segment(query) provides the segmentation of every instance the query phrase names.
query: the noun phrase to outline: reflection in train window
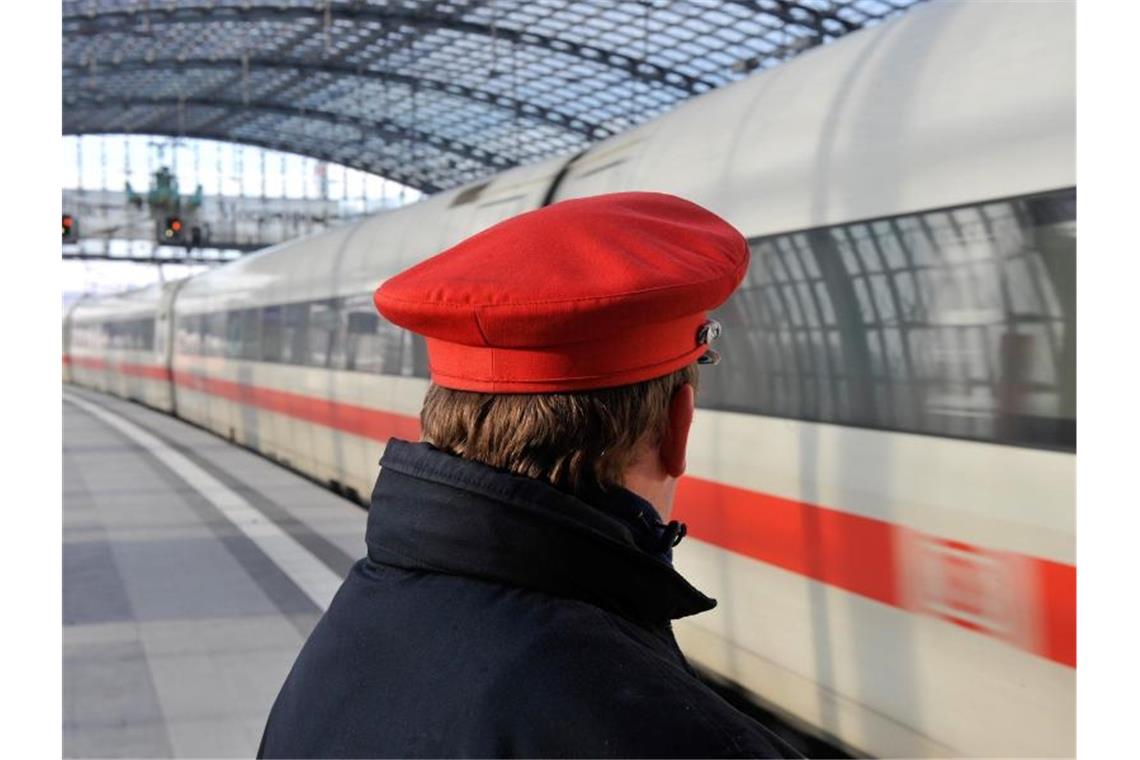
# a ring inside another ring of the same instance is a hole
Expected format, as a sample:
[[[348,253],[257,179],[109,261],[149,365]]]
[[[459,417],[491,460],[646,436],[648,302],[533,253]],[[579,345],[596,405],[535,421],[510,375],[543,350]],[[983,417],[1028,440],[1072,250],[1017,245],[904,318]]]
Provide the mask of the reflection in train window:
[[[140,336],[140,350],[153,351],[155,347],[155,320],[149,317],[139,320]]]
[[[154,351],[154,322],[151,317],[125,320],[121,319],[100,323],[96,328],[102,333],[104,342],[106,347],[113,350],[134,351]]]
[[[197,354],[205,355],[207,351],[208,336],[209,326],[208,315],[204,314],[199,314],[194,317],[195,323],[199,337],[197,344]]]
[[[426,378],[430,378],[430,370],[426,342],[423,336],[406,331],[411,343],[410,349],[411,357],[411,366],[405,374],[411,376]]]
[[[702,376],[701,406],[815,421],[1056,448],[1075,449],[1075,190],[1071,190],[754,239],[750,272],[739,290],[716,314],[727,327],[718,347],[726,360]]]
[[[294,364],[303,364],[308,352],[307,346],[308,330],[308,303],[289,304],[284,307],[284,324],[282,340],[282,362]]]
[[[261,359],[261,328],[260,309],[254,308],[240,310],[241,350],[241,358],[246,360],[257,361]]]
[[[219,357],[225,355],[226,328],[227,321],[225,312],[218,312],[207,315],[205,349],[206,356]]]
[[[200,337],[198,327],[199,315],[176,315],[175,342],[175,352],[182,354],[196,354],[200,352]]]
[[[282,348],[284,333],[284,308],[278,305],[264,307],[261,313],[262,341],[261,360],[267,362],[280,362],[282,358]]]
[[[228,358],[240,358],[242,349],[241,341],[242,321],[241,312],[235,311],[224,312],[226,328],[224,344],[224,355]]]
[[[309,306],[308,325],[308,355],[302,362],[312,366],[327,367],[333,354],[338,322],[338,308],[335,300],[312,302]]]
[[[379,344],[381,337],[378,330],[380,320],[371,298],[367,294],[345,298],[344,307],[347,318],[345,323],[346,339],[346,369],[351,370],[369,372],[378,372],[382,370],[381,359],[382,351]]]

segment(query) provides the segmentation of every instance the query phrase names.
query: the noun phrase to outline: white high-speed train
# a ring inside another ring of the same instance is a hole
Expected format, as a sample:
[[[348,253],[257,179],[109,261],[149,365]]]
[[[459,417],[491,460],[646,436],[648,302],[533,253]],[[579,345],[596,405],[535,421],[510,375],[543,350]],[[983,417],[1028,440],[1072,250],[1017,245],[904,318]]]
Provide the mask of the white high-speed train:
[[[675,624],[680,645],[694,662],[826,735],[873,756],[1071,756],[1075,751],[1075,19],[1070,3],[932,3],[705,96],[574,157],[545,161],[249,257],[177,284],[77,303],[64,320],[66,379],[165,409],[358,497],[369,492],[388,437],[415,438],[428,372],[423,342],[377,317],[370,295],[383,279],[504,218],[560,199],[630,189],[666,191],[694,200],[734,223],[752,241],[753,263],[744,285],[716,315],[725,326],[721,365],[705,369],[677,516],[691,528],[676,557],[681,572],[721,603],[716,610]]]

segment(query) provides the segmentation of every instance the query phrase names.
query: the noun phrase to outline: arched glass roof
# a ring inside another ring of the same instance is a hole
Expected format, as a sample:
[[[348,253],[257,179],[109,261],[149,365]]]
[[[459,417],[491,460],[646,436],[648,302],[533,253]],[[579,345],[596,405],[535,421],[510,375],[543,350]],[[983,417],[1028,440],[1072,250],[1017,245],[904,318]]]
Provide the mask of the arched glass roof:
[[[63,0],[63,133],[145,133],[227,140],[302,154],[379,174],[430,193],[518,165],[577,150],[672,108],[684,99],[728,83],[900,12],[914,0],[333,0]]]

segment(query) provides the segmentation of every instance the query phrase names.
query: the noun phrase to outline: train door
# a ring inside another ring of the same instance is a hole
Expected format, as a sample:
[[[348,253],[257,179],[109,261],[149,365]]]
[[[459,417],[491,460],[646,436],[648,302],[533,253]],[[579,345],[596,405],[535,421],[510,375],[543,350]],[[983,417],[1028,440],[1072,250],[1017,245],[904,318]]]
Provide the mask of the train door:
[[[311,458],[312,445],[310,428],[313,423],[306,418],[304,406],[307,402],[311,369],[305,365],[308,358],[308,328],[309,302],[284,303],[281,312],[282,329],[281,346],[281,367],[276,385],[287,391],[284,413],[279,416],[279,441],[283,451],[282,458],[290,466],[313,474]]]
[[[210,310],[207,316],[207,357],[202,367],[204,377],[211,383],[229,380],[224,376],[227,366],[226,357],[227,315],[223,308],[223,301],[212,297],[208,300]],[[203,395],[206,411],[205,418],[207,427],[220,435],[228,437],[228,401],[219,395],[207,390]]]
[[[384,447],[372,422],[366,425],[351,419],[357,415],[364,415],[363,409],[385,408],[388,404],[384,392],[390,385],[378,371],[382,369],[377,344],[381,323],[370,293],[362,293],[344,298],[335,364],[341,368],[337,387],[339,400],[345,410],[347,431],[339,435],[341,482],[346,495],[359,501],[369,494],[376,472],[376,467]]]
[[[76,309],[84,299],[80,297],[67,308],[62,325],[62,340],[63,380],[68,383],[74,382],[74,375],[72,367],[72,334],[74,325],[73,316]]]
[[[309,426],[310,455],[317,477],[323,482],[339,485],[342,481],[342,462],[341,433],[335,426],[338,419],[340,391],[338,377],[343,366],[342,355],[337,349],[337,340],[340,332],[341,308],[340,300],[335,298],[323,298],[310,303],[308,315],[308,354],[306,358],[308,381],[306,395],[318,399],[325,412]]]
[[[177,292],[185,281],[181,280],[163,286],[156,314],[151,361],[160,371],[154,374],[155,382],[151,383],[153,390],[149,403],[157,408],[176,413],[172,368],[175,323],[173,309]]]
[[[284,304],[274,303],[260,308],[261,331],[260,362],[253,380],[258,388],[289,391],[287,380],[291,369],[283,363],[284,315]],[[288,416],[284,407],[277,404],[272,410],[263,408],[260,412],[259,435],[260,450],[275,460],[291,459],[288,443],[289,429],[287,424]],[[278,404],[288,397],[280,395]]]
[[[622,136],[618,144],[599,147],[584,154],[570,166],[558,189],[556,200],[575,197],[583,197],[630,189],[631,178],[635,175],[636,163],[642,154],[647,135],[644,127],[627,136]]]
[[[523,194],[518,194],[486,201],[477,206],[471,218],[471,223],[466,236],[473,235],[521,212],[526,210],[527,196]]]

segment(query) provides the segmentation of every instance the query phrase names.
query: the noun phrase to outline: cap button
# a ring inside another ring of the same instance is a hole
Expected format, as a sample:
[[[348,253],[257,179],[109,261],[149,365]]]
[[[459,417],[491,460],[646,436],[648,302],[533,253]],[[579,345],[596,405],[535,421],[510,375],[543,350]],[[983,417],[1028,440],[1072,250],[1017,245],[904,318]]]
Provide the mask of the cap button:
[[[698,328],[697,337],[697,341],[698,345],[709,345],[721,335],[722,331],[722,326],[716,319],[709,319]],[[698,359],[698,364],[709,365],[715,365],[719,363],[721,358],[718,352],[710,348],[702,355]]]
[[[722,326],[716,319],[709,319],[698,329],[697,338],[698,345],[706,345],[710,344],[720,336],[722,332]]]

